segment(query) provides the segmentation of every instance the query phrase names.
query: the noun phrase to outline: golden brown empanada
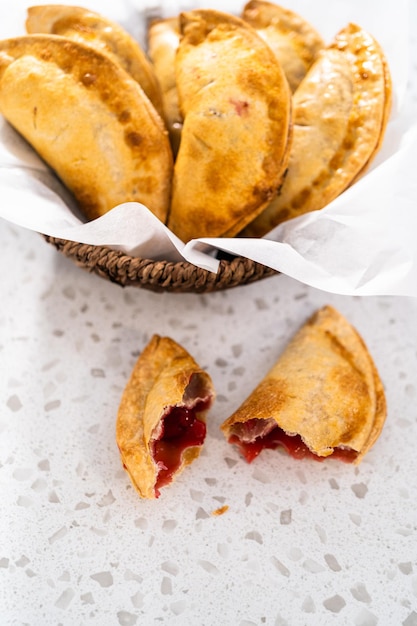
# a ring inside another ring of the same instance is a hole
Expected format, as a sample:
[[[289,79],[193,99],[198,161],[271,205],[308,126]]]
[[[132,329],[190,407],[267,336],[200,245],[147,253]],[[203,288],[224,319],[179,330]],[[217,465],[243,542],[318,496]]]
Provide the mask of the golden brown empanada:
[[[83,213],[90,219],[100,216],[118,204],[129,201],[143,202],[160,220],[165,221],[169,204],[173,159],[166,130],[160,117],[137,83],[118,64],[89,46],[54,35],[29,35],[0,42],[0,112],[23,136],[58,175],[75,196]]]
[[[196,237],[232,236],[238,232],[262,210],[277,192],[287,165],[290,137],[291,97],[287,81],[279,64],[269,47],[252,28],[240,19],[220,12],[202,9],[180,14],[181,39],[176,58],[176,76],[180,107],[184,118],[180,147],[174,168],[173,193],[168,225],[184,242]]]
[[[381,145],[391,106],[391,80],[386,60],[380,47],[373,37],[358,26],[351,24],[337,35],[333,43],[321,52],[293,96],[293,114],[294,126],[293,141],[287,174],[279,194],[262,213],[241,234],[245,236],[262,236],[283,221],[311,211],[321,209],[334,199],[350,185],[365,171]]]
[[[311,457],[320,460],[331,455],[349,462],[359,463],[377,439],[382,429],[386,416],[386,404],[383,386],[374,363],[361,337],[342,315],[329,305],[318,311],[296,334],[274,366],[240,407],[220,426],[229,442],[238,446],[249,463],[265,448],[283,447],[295,458]]]
[[[82,7],[61,5],[42,5],[30,7],[27,12],[26,29],[29,34],[39,33],[60,35],[94,47],[100,52],[108,54],[113,60],[118,62],[140,85],[159,113],[162,113],[161,91],[151,63],[136,40],[119,25],[96,13]]]
[[[124,466],[129,475],[134,487],[143,498],[157,498],[160,494],[160,489],[171,482],[175,476],[179,473],[198,456],[206,436],[205,415],[214,400],[214,390],[210,376],[200,368],[188,352],[170,338],[154,335],[139,357],[122,396],[117,418],[116,439]]]
[[[176,84],[175,65],[175,59],[180,37],[179,28],[179,17],[173,17],[154,21],[149,25],[148,32],[148,52],[161,88],[162,96],[162,104],[164,117],[169,134],[174,155],[177,154],[180,142],[182,125],[183,120],[179,109],[178,96]]]
[[[292,11],[273,3],[262,0],[250,0],[245,6],[242,13],[242,18],[252,26],[263,37],[279,60],[283,68],[292,92],[296,89],[314,60],[319,50],[324,47],[324,42],[321,36],[312,25],[299,15]]]

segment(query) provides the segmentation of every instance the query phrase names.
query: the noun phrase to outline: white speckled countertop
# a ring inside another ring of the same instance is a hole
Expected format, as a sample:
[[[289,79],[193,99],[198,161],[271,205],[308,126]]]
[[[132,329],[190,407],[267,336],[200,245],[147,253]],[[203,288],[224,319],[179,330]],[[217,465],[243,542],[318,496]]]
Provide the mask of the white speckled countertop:
[[[0,224],[1,281],[0,336],[0,624],[6,626],[98,626],[169,625],[284,626],[346,624],[357,626],[417,626],[417,300],[383,297],[356,298],[326,294],[279,275],[246,287],[208,295],[155,294],[139,288],[125,290],[79,269],[35,234],[4,222]],[[250,466],[224,440],[218,427],[273,363],[289,338],[314,310],[326,303],[334,305],[352,322],[365,339],[385,384],[389,415],[380,439],[358,468],[337,462],[294,461],[281,452],[266,451]],[[182,344],[212,374],[218,397],[209,419],[207,440],[202,454],[157,501],[140,501],[122,468],[114,438],[115,418],[121,394],[137,355],[154,332],[169,335]],[[417,86],[416,43],[414,39],[413,72],[408,95],[416,102]],[[224,505],[228,507],[222,516],[213,513]]]

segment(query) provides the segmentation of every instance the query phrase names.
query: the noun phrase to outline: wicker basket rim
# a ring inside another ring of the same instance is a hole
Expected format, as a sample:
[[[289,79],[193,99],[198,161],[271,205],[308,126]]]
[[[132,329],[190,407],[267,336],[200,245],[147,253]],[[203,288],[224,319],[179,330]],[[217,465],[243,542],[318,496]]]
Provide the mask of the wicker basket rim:
[[[198,267],[186,261],[178,261],[156,260],[133,257],[125,253],[106,246],[100,246],[75,242],[49,236],[44,236],[47,242],[53,245],[57,250],[70,259],[78,266],[124,287],[131,286],[142,287],[156,292],[199,293],[217,291],[251,283],[277,274],[275,270],[244,257],[221,258],[219,262],[219,269],[217,273]]]

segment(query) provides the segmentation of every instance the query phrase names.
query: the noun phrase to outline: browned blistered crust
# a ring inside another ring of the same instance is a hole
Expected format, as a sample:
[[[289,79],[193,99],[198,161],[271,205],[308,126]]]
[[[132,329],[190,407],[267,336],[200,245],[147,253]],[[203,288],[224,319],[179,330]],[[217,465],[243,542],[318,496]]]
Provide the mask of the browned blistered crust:
[[[167,128],[169,132],[172,147],[174,155],[177,154],[180,142],[183,119],[179,108],[175,69],[175,59],[180,37],[179,28],[179,16],[169,18],[152,21],[148,29],[148,52],[153,64],[155,72],[161,88],[163,112]]]
[[[155,486],[158,470],[150,449],[152,440],[157,432],[163,417],[170,407],[181,406],[192,408],[201,400],[205,401],[206,409],[198,414],[198,418],[204,420],[207,411],[214,398],[214,390],[210,376],[199,366],[186,350],[170,338],[154,335],[139,356],[123,393],[118,411],[116,427],[116,439],[124,466],[136,490],[144,498],[155,498]],[[199,455],[201,446],[192,446],[185,450],[182,459],[182,463],[175,475],[179,473]]]
[[[94,12],[81,7],[53,4],[28,7],[26,23],[26,29],[29,34],[35,34],[39,33],[60,35],[94,47],[100,52],[107,54],[115,61],[121,64],[124,69],[137,81],[160,114],[162,113],[162,104],[160,87],[152,65],[144,52],[136,40],[118,24]]]
[[[28,35],[0,42],[0,112],[25,138],[58,175],[75,196],[88,219],[94,219],[120,203],[134,200],[143,203],[164,222],[169,204],[173,159],[166,130],[160,117],[137,83],[118,64],[89,46],[54,35]]]
[[[323,208],[358,178],[367,168],[381,145],[391,108],[392,90],[388,66],[381,48],[372,36],[358,26],[350,24],[337,35],[333,43],[321,52],[293,96],[293,110],[294,128],[292,148],[286,177],[279,194],[254,222],[243,231],[243,236],[262,236],[283,221],[305,213]]]
[[[184,241],[200,236],[233,236],[265,206],[277,192],[287,164],[291,131],[291,99],[287,81],[278,62],[270,49],[251,27],[238,18],[211,10],[195,10],[181,15],[180,22],[181,41],[176,55],[176,72],[179,101],[184,118],[180,147],[174,169],[173,194],[168,226]]]
[[[289,83],[292,92],[294,92],[310,67],[318,53],[325,45],[321,36],[313,26],[302,17],[291,10],[264,0],[251,0],[243,7],[242,18],[252,26],[266,41],[280,62]]]
[[[299,435],[310,450],[318,456],[329,457],[338,446],[357,452],[355,463],[359,463],[378,438],[386,419],[386,402],[383,386],[372,358],[362,338],[343,316],[332,307],[324,306],[296,334],[270,371],[238,409],[224,422],[221,428],[227,439],[233,434],[240,434],[239,425],[253,419],[272,420],[289,435]]]

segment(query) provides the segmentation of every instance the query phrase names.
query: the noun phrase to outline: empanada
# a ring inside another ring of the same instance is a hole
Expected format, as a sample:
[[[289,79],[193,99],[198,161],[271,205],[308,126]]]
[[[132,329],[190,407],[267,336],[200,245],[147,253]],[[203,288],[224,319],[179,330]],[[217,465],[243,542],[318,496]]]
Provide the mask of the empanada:
[[[283,221],[305,213],[323,208],[357,179],[367,168],[381,145],[391,106],[391,80],[386,60],[379,45],[372,36],[358,26],[351,24],[337,35],[333,43],[321,52],[293,96],[293,112],[294,126],[293,141],[287,174],[278,196],[270,204],[241,234],[245,236],[262,236]]]
[[[290,10],[273,3],[262,0],[250,0],[245,6],[242,13],[242,18],[252,26],[263,37],[279,60],[285,73],[292,92],[296,89],[314,60],[319,50],[324,47],[324,42],[321,36],[312,25],[299,15]]]
[[[268,46],[251,27],[240,19],[224,13],[203,9],[180,14],[181,39],[176,58],[176,76],[180,107],[184,118],[180,146],[174,169],[172,201],[168,225],[184,242],[196,237],[233,236],[260,212],[277,192],[287,165],[291,132],[291,96],[286,78],[277,60]]]
[[[312,457],[319,460],[332,455],[349,462],[359,463],[377,439],[382,429],[386,416],[386,401],[382,383],[374,363],[361,337],[342,315],[329,305],[321,309],[299,330],[270,371],[238,409],[220,427],[229,442],[238,446],[249,463],[265,448],[284,447],[294,458]]]
[[[159,113],[162,113],[161,91],[151,63],[136,40],[118,24],[90,10],[76,6],[56,5],[40,5],[28,8],[26,23],[26,29],[29,34],[35,34],[39,33],[60,35],[94,47],[99,51],[107,54],[121,65],[140,85]]]
[[[81,209],[88,219],[94,219],[122,202],[135,201],[145,204],[161,221],[165,222],[169,203],[173,161],[167,132],[160,117],[137,83],[118,64],[89,46],[54,35],[29,35],[0,42],[0,112],[35,149],[74,194]]]
[[[143,498],[157,498],[160,494],[160,489],[171,482],[173,478],[198,456],[206,435],[205,415],[214,400],[214,390],[210,376],[200,368],[187,351],[170,338],[154,335],[138,358],[123,394],[118,412],[116,430],[116,439],[124,466],[135,488]]]
[[[162,104],[164,117],[169,134],[174,155],[177,154],[180,142],[182,125],[183,121],[179,108],[175,71],[175,64],[176,52],[179,45],[179,21],[178,17],[169,18],[156,20],[150,23],[148,30],[148,52],[161,88],[162,96]]]

